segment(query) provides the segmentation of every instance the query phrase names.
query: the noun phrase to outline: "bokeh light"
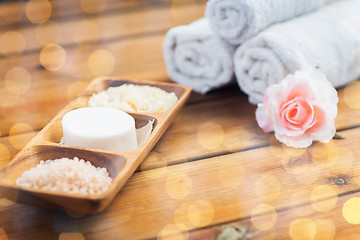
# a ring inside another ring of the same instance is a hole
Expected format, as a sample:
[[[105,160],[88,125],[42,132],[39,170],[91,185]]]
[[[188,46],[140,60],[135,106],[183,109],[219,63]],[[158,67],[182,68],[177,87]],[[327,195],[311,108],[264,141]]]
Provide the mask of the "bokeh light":
[[[167,193],[171,198],[178,199],[183,199],[189,195],[191,193],[192,189],[192,182],[190,178],[186,173],[178,172],[167,176],[165,184],[165,189]]]
[[[360,48],[357,48],[354,52],[352,56],[352,60],[351,62],[352,66],[355,70],[356,71],[359,73],[360,73]]]
[[[288,160],[290,158],[288,157],[295,158],[300,158],[305,154],[306,154],[307,149],[305,148],[296,148],[288,147],[285,145],[279,142],[274,135],[272,135],[269,140],[269,148],[272,154],[278,158],[281,158],[282,161]],[[284,166],[285,168],[287,167],[285,166]]]
[[[25,12],[26,16],[30,22],[35,23],[43,23],[47,21],[51,16],[52,12],[52,6],[50,2],[46,0],[31,0],[26,3]]]
[[[289,228],[289,236],[290,236],[292,240],[313,240],[316,234],[317,228],[316,230],[316,225],[311,219],[307,218],[299,218],[292,221]]]
[[[0,227],[0,239],[3,240],[8,240],[7,234],[6,233],[4,229]]]
[[[67,89],[67,98],[69,101],[73,100],[76,96],[85,90],[88,84],[88,82],[84,81],[77,81],[70,84],[70,85]]]
[[[225,148],[229,151],[230,151],[234,152],[239,150],[239,143],[240,143],[244,144],[240,147],[244,148],[249,147],[250,142],[249,140],[251,136],[249,131],[244,127],[240,126],[236,126],[230,128],[226,130],[225,135],[224,143],[223,144]]]
[[[9,31],[0,36],[0,52],[5,56],[9,58],[14,58],[20,56],[23,52],[25,48],[25,40],[22,34],[16,31]]]
[[[214,209],[211,203],[205,200],[197,200],[190,203],[184,203],[182,204],[175,210],[174,215],[174,221],[176,224],[180,224],[180,226],[185,226],[187,230],[188,229],[196,228],[209,225],[212,221],[214,216]]]
[[[47,45],[41,50],[40,55],[40,62],[44,68],[50,71],[57,71],[61,69],[64,65],[66,61],[66,53],[62,46],[61,46],[57,44],[50,44],[48,45]]]
[[[263,174],[255,183],[255,192],[258,197],[262,200],[267,202],[276,201],[278,198],[281,192],[282,188],[281,184],[278,178],[275,176],[268,174]]]
[[[107,75],[113,72],[115,65],[115,59],[111,52],[107,50],[103,49],[98,49],[100,50],[96,50],[92,53],[91,54],[88,59],[88,67],[91,73],[95,75],[96,76]]]
[[[218,176],[219,180],[225,188],[236,189],[238,189],[243,183],[244,175],[244,171],[241,165],[237,164],[235,164],[232,162],[226,162],[221,165],[218,171]]]
[[[290,199],[290,205],[294,213],[299,216],[306,216],[311,214],[315,211],[314,210],[312,206],[307,204],[305,206],[304,203],[310,202],[311,191],[308,189],[304,188],[300,188],[293,192]],[[298,207],[301,206],[303,207]]]
[[[159,240],[187,240],[189,235],[188,232],[185,227],[180,225],[181,224],[168,224],[158,233],[157,238]]]
[[[99,40],[100,36],[100,33],[98,25],[93,21],[87,20],[83,20],[76,23],[73,33],[73,38],[75,42],[79,45],[81,45],[85,43],[95,43]]]
[[[338,199],[338,195],[337,190],[335,187],[328,185],[321,185],[314,188],[311,194],[311,203],[314,209],[319,212],[327,212],[335,208]]]
[[[343,216],[346,221],[351,224],[360,224],[360,198],[358,197],[352,197],[345,202],[343,206],[342,213]]]
[[[334,165],[338,161],[339,157],[339,152],[337,146],[333,143],[335,142],[331,142],[327,143],[317,143],[311,148],[311,152],[312,160],[318,165],[322,167],[326,167],[328,168]]]
[[[8,147],[4,144],[0,143],[0,169],[4,168],[10,161],[11,157],[10,151],[9,151]]]
[[[360,83],[359,81],[355,81],[345,86],[343,93],[343,99],[346,104],[350,107],[354,109],[360,109],[360,93],[359,95],[360,89]]]
[[[53,43],[58,43],[61,37],[62,32],[61,25],[54,21],[48,20],[50,21],[44,22],[46,23],[39,24],[36,26],[35,33],[36,38],[39,43],[44,46]]]
[[[5,86],[9,92],[16,95],[20,95],[28,91],[31,85],[32,78],[30,74],[26,69],[19,67],[14,67],[7,72],[5,76],[5,81],[4,79]]]
[[[333,240],[335,236],[336,228],[334,224],[331,220],[327,219],[318,219],[313,221],[316,226],[316,232],[315,239],[318,240]]]
[[[140,166],[140,168],[144,176],[150,178],[155,179],[160,178],[165,176],[167,172],[167,166],[168,164],[166,159],[163,155],[163,154],[152,151],[148,156],[146,161],[143,162]],[[148,169],[152,169],[152,171],[147,171],[145,170],[150,170]]]
[[[15,124],[10,128],[9,133],[9,141],[12,145],[14,148],[19,149],[23,148],[29,140],[30,141],[35,135],[35,134],[32,127],[29,124],[20,122]],[[22,133],[26,133],[27,134],[22,134]]]
[[[9,1],[6,3],[7,7],[5,12],[5,7],[4,9],[0,11],[0,18],[10,23],[16,23],[20,21],[24,15],[25,7],[25,2],[21,1]]]
[[[17,95],[13,94],[6,90],[6,91],[1,92],[0,97],[0,106],[2,106],[4,108],[12,107],[18,102],[19,96],[20,95]]]
[[[203,148],[211,150],[219,147],[224,143],[225,137],[224,131],[221,125],[215,122],[207,121],[200,126],[197,133],[197,139],[199,143]]]
[[[82,0],[80,1],[81,5],[81,8],[83,12],[91,14],[98,14],[104,11],[107,7],[107,0]]]
[[[272,205],[268,204],[261,203],[254,207],[251,212],[251,221],[252,223],[257,229],[266,231],[274,227],[277,221],[277,213],[275,209]]]
[[[71,232],[67,232],[65,233],[61,233],[59,236],[59,240],[85,240],[85,238],[82,233],[75,233]]]

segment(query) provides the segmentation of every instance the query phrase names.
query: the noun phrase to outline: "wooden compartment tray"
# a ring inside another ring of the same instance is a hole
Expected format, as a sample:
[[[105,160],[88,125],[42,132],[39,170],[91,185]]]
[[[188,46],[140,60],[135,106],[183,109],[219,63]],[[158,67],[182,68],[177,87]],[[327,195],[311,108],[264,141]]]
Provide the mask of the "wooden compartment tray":
[[[0,171],[0,195],[11,200],[23,203],[47,208],[60,209],[71,212],[86,213],[94,213],[99,212],[105,209],[148,154],[159,139],[168,127],[189,96],[191,91],[189,87],[179,85],[171,83],[163,83],[142,81],[124,80],[120,80],[112,78],[97,78],[88,85],[87,89],[60,111],[14,158],[9,165]],[[143,144],[133,151],[125,152],[114,152],[69,146],[59,143],[62,137],[62,130],[61,121],[63,116],[71,110],[82,107],[87,107],[89,98],[92,94],[105,90],[110,87],[115,87],[128,83],[138,85],[147,85],[157,87],[168,92],[174,92],[178,98],[177,104],[168,111],[159,113],[128,113],[134,117],[136,128],[139,128],[147,124],[149,120],[154,120],[153,129],[150,135]],[[104,167],[108,170],[109,174],[112,179],[112,184],[106,192],[95,195],[88,195],[72,194],[60,192],[54,192],[20,187],[15,184],[16,179],[25,171],[35,167],[41,160],[58,159],[63,157],[72,158],[76,157],[89,161],[96,167]]]

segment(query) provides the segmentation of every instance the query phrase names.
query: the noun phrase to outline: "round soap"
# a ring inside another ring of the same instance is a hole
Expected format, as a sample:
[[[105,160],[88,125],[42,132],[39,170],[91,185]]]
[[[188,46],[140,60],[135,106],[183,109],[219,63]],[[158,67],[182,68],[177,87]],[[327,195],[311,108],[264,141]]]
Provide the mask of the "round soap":
[[[63,142],[64,144],[73,146],[98,149],[110,151],[120,151],[122,152],[135,150],[137,147],[137,142],[135,125],[135,121],[133,117],[125,112],[114,108],[104,107],[86,107],[73,110],[65,114],[62,120],[63,136]]]

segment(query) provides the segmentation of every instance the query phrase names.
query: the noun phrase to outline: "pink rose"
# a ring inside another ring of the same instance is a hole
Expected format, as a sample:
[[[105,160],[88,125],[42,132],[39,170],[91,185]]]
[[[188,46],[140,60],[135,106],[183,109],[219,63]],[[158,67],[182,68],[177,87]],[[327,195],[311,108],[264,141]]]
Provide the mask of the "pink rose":
[[[299,148],[305,148],[312,144],[313,141],[329,142],[335,134],[336,130],[334,124],[337,113],[337,105],[338,99],[337,92],[321,71],[314,68],[302,71],[298,71],[293,75],[289,75],[278,84],[271,85],[266,90],[263,103],[258,104],[256,112],[256,119],[259,126],[266,132],[274,131],[277,139],[288,146]]]

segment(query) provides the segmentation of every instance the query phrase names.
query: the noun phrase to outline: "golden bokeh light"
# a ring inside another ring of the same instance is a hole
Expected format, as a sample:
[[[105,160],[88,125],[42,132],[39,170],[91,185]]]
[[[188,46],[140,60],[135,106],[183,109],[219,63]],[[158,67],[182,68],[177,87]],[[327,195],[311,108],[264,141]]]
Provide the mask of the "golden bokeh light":
[[[40,55],[40,62],[44,68],[50,71],[57,71],[61,69],[64,65],[66,61],[66,53],[63,47],[57,44],[51,44],[47,45],[41,50]]]
[[[187,197],[191,193],[192,189],[192,181],[189,176],[185,173],[178,172],[167,176],[165,184],[165,189],[167,193],[171,198],[178,199],[183,199]]]
[[[199,143],[203,148],[211,150],[219,147],[224,143],[225,137],[224,131],[221,125],[215,122],[207,121],[200,126],[197,133],[197,139]]]
[[[284,144],[281,144],[282,148],[284,152],[287,156],[296,157],[300,157],[304,155],[305,153],[306,155],[307,149],[305,148],[297,148],[289,147]]]
[[[93,14],[98,14],[104,11],[107,7],[107,0],[81,0],[80,2],[82,11],[86,13]]]
[[[351,62],[352,66],[356,72],[357,71],[359,74],[360,72],[360,48],[357,48],[354,52],[352,56],[352,60]]]
[[[51,16],[52,12],[52,6],[50,2],[46,0],[31,0],[26,3],[25,12],[26,16],[30,22],[35,23],[43,23],[47,21]]]
[[[4,144],[0,143],[0,169],[4,168],[10,161],[11,157],[10,151],[9,151],[8,147]]]
[[[9,58],[15,58],[21,55],[23,52],[25,48],[25,40],[23,36],[20,32],[14,31],[9,31],[0,36],[0,52],[5,56]]]
[[[360,109],[360,93],[359,95],[360,89],[360,83],[359,81],[355,81],[345,86],[343,93],[343,99],[346,104],[350,107],[354,109]]]
[[[69,101],[73,100],[76,96],[85,90],[88,84],[88,82],[84,81],[77,81],[70,84],[70,85],[67,89],[67,98]]]
[[[94,21],[86,20],[82,20],[75,25],[73,33],[73,38],[75,42],[79,45],[87,43],[94,43],[98,42],[100,37],[100,33],[98,25]]]
[[[98,49],[100,50],[97,50],[92,53],[91,54],[88,59],[88,67],[91,73],[96,76],[107,75],[113,72],[115,65],[115,59],[111,52],[107,50],[103,49]]]
[[[333,175],[336,175],[347,174],[351,168],[352,170],[356,161],[355,159],[355,155],[356,155],[355,151],[350,150],[348,146],[340,146],[336,148],[336,150],[338,154],[338,160],[333,162],[333,163],[329,169],[329,173]]]
[[[293,175],[298,183],[305,184],[307,185],[312,184],[318,180],[320,176],[321,170],[319,167],[308,167],[310,168],[305,168],[301,171],[295,172],[297,173],[292,172]]]
[[[151,178],[154,179],[160,178],[165,176],[167,172],[167,166],[168,164],[166,159],[164,155],[163,154],[153,151],[148,155],[147,160],[148,161],[144,161],[140,166],[140,168],[145,177]],[[148,170],[150,169],[153,171],[145,171]]]
[[[244,175],[244,171],[241,165],[239,164],[235,164],[232,162],[226,162],[221,165],[218,171],[218,176],[219,180],[225,188],[236,189],[238,189],[243,183]]]
[[[299,216],[306,216],[311,214],[315,211],[314,210],[312,206],[307,204],[305,206],[304,203],[310,202],[311,191],[305,188],[300,188],[291,195],[290,201],[290,205],[294,213]],[[298,207],[301,206],[303,207]]]
[[[277,221],[278,216],[276,211],[274,207],[269,204],[267,204],[261,203],[254,207],[251,212],[251,221],[252,223],[257,229],[266,231],[274,227]]]
[[[328,185],[321,185],[314,188],[311,194],[311,202],[312,206],[316,211],[321,212],[327,212],[335,208],[338,199],[338,195],[337,190],[335,187]]]
[[[8,1],[6,4],[7,7],[2,9],[0,9],[0,20],[1,18],[4,20],[10,23],[16,23],[20,21],[24,15],[25,7],[25,3],[22,1]]]
[[[59,240],[85,240],[85,238],[82,233],[68,232],[64,232],[66,233],[61,233],[59,236]]]
[[[316,234],[314,238],[314,239],[319,240],[333,240],[335,236],[336,230],[336,228],[334,224],[331,220],[327,219],[319,219],[313,221],[316,226]]]
[[[35,134],[32,127],[29,124],[20,122],[15,124],[10,128],[9,133],[9,141],[12,145],[14,148],[19,149],[23,148],[29,140],[30,141],[35,135]]]
[[[330,142],[328,143],[317,143],[311,148],[311,152],[312,160],[318,165],[322,167],[326,167],[328,168],[333,166],[339,159],[339,151],[337,147],[334,143],[335,142]]]
[[[315,237],[317,229],[316,230],[316,225],[311,219],[307,218],[299,218],[292,221],[289,228],[289,236],[290,236],[292,240],[313,240]]]
[[[5,86],[9,92],[16,95],[20,95],[28,91],[31,85],[32,78],[30,74],[26,69],[19,67],[14,67],[7,72],[5,76],[5,81],[4,79]]]
[[[360,224],[360,198],[358,197],[352,197],[345,202],[343,206],[342,213],[343,216],[346,221],[351,224]]]
[[[242,148],[246,148],[249,147],[249,140],[251,136],[250,135],[249,131],[245,128],[241,126],[235,126],[237,127],[232,127],[226,130],[225,135],[224,143],[223,144],[225,148],[229,151],[230,151],[234,152],[239,150],[239,143],[242,143]]]
[[[0,239],[3,240],[8,240],[7,234],[6,233],[4,229],[0,227]]]
[[[19,95],[17,95],[13,94],[6,90],[0,93],[0,106],[6,108],[12,107],[17,103],[19,99]]]
[[[282,185],[277,177],[269,174],[263,174],[255,183],[255,192],[258,197],[262,200],[268,202],[276,201],[278,199],[282,189]]]
[[[212,221],[214,216],[214,209],[211,203],[205,200],[196,200],[196,201],[189,203],[184,203],[182,204],[175,210],[174,215],[174,221],[175,223],[186,227],[186,229],[189,229],[201,227],[209,225]]]
[[[61,25],[54,21],[48,20],[50,21],[44,22],[46,23],[39,24],[36,26],[35,33],[36,38],[39,43],[44,46],[53,43],[58,43],[61,37],[62,32]]]
[[[278,158],[285,159],[289,159],[289,157],[295,158],[303,156],[305,154],[306,154],[307,149],[305,148],[297,148],[287,147],[286,145],[279,142],[274,135],[272,135],[269,140],[269,148],[272,154]]]
[[[187,240],[189,235],[188,232],[185,227],[180,225],[181,224],[168,224],[158,233],[157,238],[159,240]]]

